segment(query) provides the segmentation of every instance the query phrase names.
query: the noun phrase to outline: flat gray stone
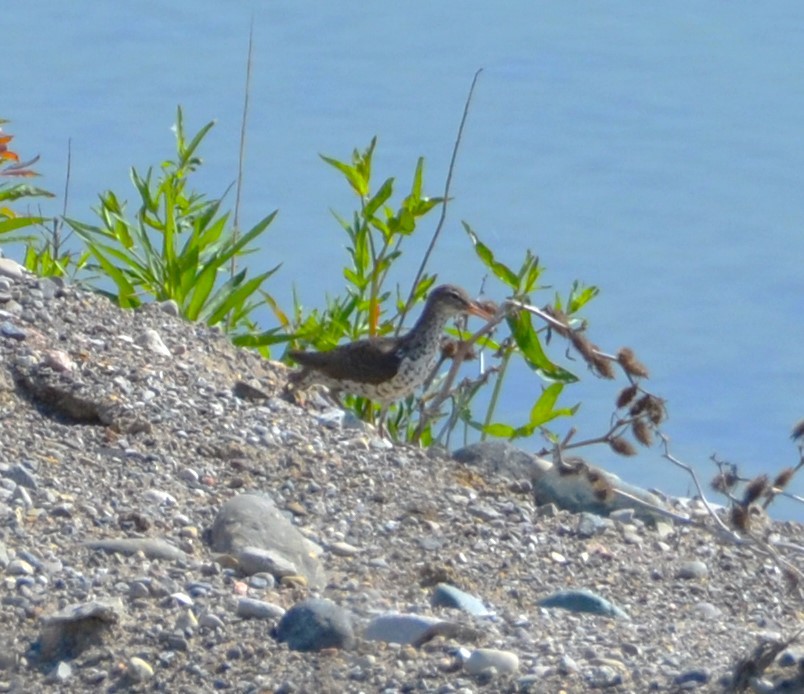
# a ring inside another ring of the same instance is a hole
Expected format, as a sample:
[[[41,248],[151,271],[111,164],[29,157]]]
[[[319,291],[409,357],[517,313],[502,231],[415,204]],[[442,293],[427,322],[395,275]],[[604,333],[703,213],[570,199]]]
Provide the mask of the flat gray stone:
[[[84,544],[87,548],[128,555],[132,555],[141,552],[149,559],[161,559],[173,561],[187,559],[187,554],[178,548],[164,540],[153,538],[119,538],[85,542]]]
[[[417,642],[435,626],[443,623],[445,621],[434,617],[412,614],[389,613],[375,617],[368,624],[363,635],[365,639],[369,640],[396,643],[405,645]]]
[[[279,511],[270,497],[258,494],[241,494],[227,501],[218,512],[211,529],[211,546],[214,551],[234,556],[240,561],[246,556],[246,563],[240,567],[255,573],[266,571],[272,573],[271,565],[275,566],[280,578],[292,571],[305,577],[311,588],[320,589],[327,583],[323,566],[318,558],[322,552],[321,548],[303,536],[295,526]],[[270,554],[261,554],[256,550],[267,550]]]
[[[117,624],[125,613],[121,599],[107,599],[78,604],[70,605],[57,612],[42,619],[42,630],[40,634],[39,643],[41,657],[46,660],[75,657],[88,647],[100,644],[111,627]]]

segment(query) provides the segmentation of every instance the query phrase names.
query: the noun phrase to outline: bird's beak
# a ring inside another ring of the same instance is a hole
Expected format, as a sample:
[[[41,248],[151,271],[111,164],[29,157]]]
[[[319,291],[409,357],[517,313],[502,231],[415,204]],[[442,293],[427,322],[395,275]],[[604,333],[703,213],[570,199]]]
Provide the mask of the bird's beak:
[[[471,314],[490,321],[494,316],[496,312],[496,306],[491,302],[486,301],[482,302],[470,301],[467,312]]]

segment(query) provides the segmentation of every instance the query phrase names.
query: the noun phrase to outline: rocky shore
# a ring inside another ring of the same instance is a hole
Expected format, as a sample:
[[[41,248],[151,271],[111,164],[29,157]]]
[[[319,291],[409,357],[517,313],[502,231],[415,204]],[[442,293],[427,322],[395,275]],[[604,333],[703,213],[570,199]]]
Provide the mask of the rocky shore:
[[[0,692],[70,691],[259,692],[578,692],[723,691],[804,691],[804,640],[795,638],[802,627],[802,599],[772,555],[718,536],[705,510],[690,502],[673,510],[696,520],[689,525],[622,506],[607,516],[544,502],[539,477],[549,473],[541,462],[503,446],[463,451],[456,457],[391,444],[314,397],[306,410],[281,398],[287,368],[232,347],[220,332],[179,320],[171,303],[126,312],[78,287],[29,276],[8,259],[0,259],[0,681]],[[801,569],[804,530],[800,524],[764,522],[753,530],[780,558]]]

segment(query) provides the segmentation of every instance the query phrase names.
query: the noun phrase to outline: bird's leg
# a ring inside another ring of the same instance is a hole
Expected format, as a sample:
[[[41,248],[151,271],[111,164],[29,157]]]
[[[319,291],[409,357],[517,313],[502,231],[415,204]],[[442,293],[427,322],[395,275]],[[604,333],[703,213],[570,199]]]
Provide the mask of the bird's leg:
[[[377,422],[377,427],[378,435],[382,438],[386,438],[387,433],[385,429],[385,424],[387,417],[389,409],[389,405],[383,404],[381,408]]]

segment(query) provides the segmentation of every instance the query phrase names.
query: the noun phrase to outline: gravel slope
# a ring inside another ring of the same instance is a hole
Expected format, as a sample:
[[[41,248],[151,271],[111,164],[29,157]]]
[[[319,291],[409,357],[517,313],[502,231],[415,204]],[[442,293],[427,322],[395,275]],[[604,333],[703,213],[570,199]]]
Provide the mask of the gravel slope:
[[[0,691],[202,691],[273,692],[486,691],[583,692],[599,686],[614,691],[722,691],[723,678],[765,638],[791,637],[802,624],[801,594],[789,591],[779,566],[748,548],[718,541],[710,532],[690,527],[649,527],[634,519],[608,520],[590,533],[579,527],[584,517],[535,506],[526,485],[486,478],[452,460],[407,447],[390,447],[360,427],[349,428],[280,399],[286,368],[232,348],[218,332],[174,318],[168,304],[125,313],[98,296],[45,279],[0,277]],[[224,501],[243,491],[268,492],[305,535],[323,547],[327,587],[312,592],[299,580],[275,581],[271,575],[245,576],[211,551],[203,538]],[[352,651],[296,653],[270,636],[277,619],[242,619],[237,613],[239,598],[251,597],[286,609],[310,595],[326,597],[354,614],[356,634],[375,615],[391,611],[441,616],[462,628],[416,647],[359,639]],[[107,630],[71,658],[43,656],[43,621],[68,605],[107,600],[114,606]],[[536,601],[564,588],[587,588],[627,612],[628,620],[540,607]],[[85,543],[109,538],[161,538],[182,552],[174,559],[100,552]],[[434,583],[448,581],[481,599],[496,614],[481,619],[429,604]],[[478,646],[509,651],[519,657],[518,672],[469,674],[461,663]],[[795,678],[802,644],[792,644],[766,673],[766,683]],[[804,546],[802,526],[779,522],[760,531],[773,539]],[[258,387],[267,398],[239,398],[233,386],[241,380]],[[801,567],[801,552],[780,547],[790,561]]]

